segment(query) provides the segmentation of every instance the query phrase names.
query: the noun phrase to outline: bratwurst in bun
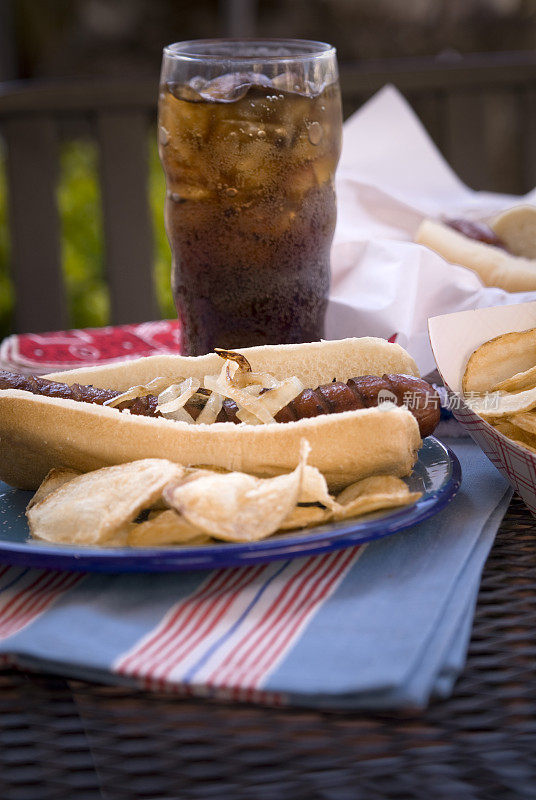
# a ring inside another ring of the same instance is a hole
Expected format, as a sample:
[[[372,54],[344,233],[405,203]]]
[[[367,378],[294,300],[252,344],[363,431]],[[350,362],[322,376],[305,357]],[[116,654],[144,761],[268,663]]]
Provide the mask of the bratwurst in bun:
[[[300,441],[307,438],[312,448],[309,462],[323,472],[331,486],[341,486],[371,474],[386,472],[403,476],[411,471],[422,437],[431,433],[439,419],[439,399],[434,389],[420,379],[413,359],[398,345],[370,337],[331,342],[246,348],[237,353],[224,351],[199,357],[159,356],[39,377],[0,372],[0,477],[21,488],[35,488],[50,468],[62,466],[82,471],[143,458],[165,458],[187,466],[203,464],[267,476],[293,469],[298,461]]]

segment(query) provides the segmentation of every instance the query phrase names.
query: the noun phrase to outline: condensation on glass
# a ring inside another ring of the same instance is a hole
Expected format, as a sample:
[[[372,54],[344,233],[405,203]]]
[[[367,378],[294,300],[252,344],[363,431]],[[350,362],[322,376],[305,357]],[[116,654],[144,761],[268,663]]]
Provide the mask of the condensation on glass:
[[[341,106],[335,50],[324,43],[294,40],[240,41],[200,41],[173,44],[164,50],[159,101],[159,152],[166,176],[167,191],[165,209],[166,228],[172,251],[172,285],[176,308],[183,325],[183,351],[191,355],[202,354],[217,346],[226,348],[319,340],[323,335],[330,271],[329,257],[336,216],[334,178],[341,147]]]

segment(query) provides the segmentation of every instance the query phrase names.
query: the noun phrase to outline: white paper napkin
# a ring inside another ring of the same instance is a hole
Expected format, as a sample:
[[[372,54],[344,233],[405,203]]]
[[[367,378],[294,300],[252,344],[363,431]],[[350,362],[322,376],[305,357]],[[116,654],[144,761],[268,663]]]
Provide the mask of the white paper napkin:
[[[471,191],[456,175],[439,152],[408,103],[394,87],[386,86],[351,117],[344,126],[342,155],[337,175],[338,219],[332,253],[332,282],[326,329],[327,338],[372,335],[388,338],[397,333],[396,341],[409,350],[416,360],[423,376],[435,368],[428,338],[427,317],[455,311],[536,300],[536,292],[510,293],[497,288],[484,287],[475,273],[463,267],[450,264],[428,248],[412,242],[417,229],[424,217],[463,216],[473,219],[485,219],[502,210],[522,202],[536,202],[536,189],[524,197]]]

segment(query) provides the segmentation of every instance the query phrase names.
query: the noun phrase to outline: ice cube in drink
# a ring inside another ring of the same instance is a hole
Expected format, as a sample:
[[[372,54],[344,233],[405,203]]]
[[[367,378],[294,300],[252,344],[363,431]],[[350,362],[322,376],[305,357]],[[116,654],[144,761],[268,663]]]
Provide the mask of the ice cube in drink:
[[[197,77],[184,84],[168,82],[161,86],[159,105],[159,151],[166,175],[167,189],[165,219],[173,257],[172,284],[177,312],[183,324],[183,345],[185,353],[197,355],[218,347],[230,348],[262,344],[310,341],[321,339],[329,285],[329,257],[336,216],[334,177],[340,151],[341,112],[339,86],[334,82],[315,91],[289,72],[271,80],[257,72],[222,75],[210,81]]]

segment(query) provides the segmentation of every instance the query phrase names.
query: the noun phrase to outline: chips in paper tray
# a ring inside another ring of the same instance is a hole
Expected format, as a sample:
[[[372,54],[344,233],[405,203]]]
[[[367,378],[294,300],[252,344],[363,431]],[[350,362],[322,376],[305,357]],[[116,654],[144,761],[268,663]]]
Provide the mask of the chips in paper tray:
[[[512,418],[517,414],[529,411],[536,407],[536,388],[532,388],[524,391],[516,393],[502,392],[491,392],[475,398],[468,398],[467,403],[473,411],[486,419],[505,419]]]
[[[523,499],[532,513],[536,515],[536,436],[517,425],[519,414],[533,413],[526,405],[527,396],[511,400],[506,398],[511,414],[494,416],[495,408],[506,401],[491,397],[494,392],[505,398],[536,389],[536,301],[445,314],[428,320],[430,341],[438,369],[449,393],[449,405],[454,416]],[[477,400],[489,408],[490,414],[477,415],[473,401]],[[487,403],[482,399],[489,394]]]
[[[491,392],[500,391],[509,392],[519,392],[533,388],[536,384],[536,365],[522,372],[517,373],[511,377],[506,379],[491,387]]]
[[[516,427],[530,434],[536,435],[536,412],[532,411],[527,412],[516,413],[512,418],[512,424]]]
[[[492,391],[499,383],[517,374],[528,370],[535,366],[536,340],[536,327],[526,331],[506,333],[489,340],[476,349],[469,359],[462,380],[462,391],[466,397],[472,393],[483,393]]]
[[[536,452],[536,376],[536,327],[525,331],[502,334],[485,343],[475,350],[468,361],[462,381],[468,407],[486,420],[500,433],[531,452]]]

